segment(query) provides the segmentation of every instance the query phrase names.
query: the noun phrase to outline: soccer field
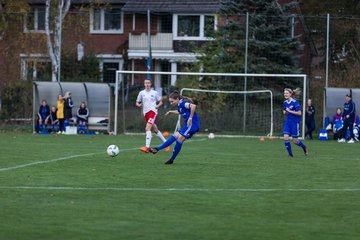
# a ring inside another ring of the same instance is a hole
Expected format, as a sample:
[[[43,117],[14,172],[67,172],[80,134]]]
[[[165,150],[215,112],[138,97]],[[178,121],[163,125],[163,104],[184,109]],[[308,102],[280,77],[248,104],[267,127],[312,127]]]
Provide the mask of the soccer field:
[[[198,136],[185,143],[181,152],[173,165],[164,165],[171,153],[160,152],[156,155],[142,153],[136,149],[144,144],[145,136],[80,136],[13,134],[0,134],[0,154],[0,239],[183,239],[325,239],[360,239],[360,144],[340,144],[334,141],[305,141],[309,149],[309,156],[305,157],[301,149],[293,145],[294,159],[288,158],[283,141],[278,139],[261,141],[257,139],[227,138],[216,138],[212,140]],[[116,143],[122,151],[114,159],[106,155],[106,146]],[[153,144],[159,144],[158,139],[154,136]]]

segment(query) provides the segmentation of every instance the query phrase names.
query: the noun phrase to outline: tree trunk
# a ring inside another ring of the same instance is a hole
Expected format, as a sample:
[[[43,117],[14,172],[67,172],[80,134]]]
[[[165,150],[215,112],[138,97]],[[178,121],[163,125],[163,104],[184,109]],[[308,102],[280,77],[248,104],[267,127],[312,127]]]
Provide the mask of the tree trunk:
[[[52,77],[51,81],[55,82],[60,81],[59,77],[59,73],[61,65],[60,66],[61,60],[61,33],[62,23],[69,10],[71,4],[71,0],[58,0],[57,4],[57,10],[55,14],[55,28],[52,33],[50,29],[50,25],[51,19],[50,20],[51,4],[51,0],[46,0],[45,24],[45,31],[47,38],[47,48],[52,67]]]

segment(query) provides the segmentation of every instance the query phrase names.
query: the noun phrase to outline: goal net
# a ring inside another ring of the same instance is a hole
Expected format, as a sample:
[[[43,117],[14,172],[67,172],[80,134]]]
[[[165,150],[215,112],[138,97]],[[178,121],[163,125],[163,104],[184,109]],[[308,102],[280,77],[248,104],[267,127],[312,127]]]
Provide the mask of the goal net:
[[[144,132],[144,122],[141,110],[135,107],[136,96],[143,87],[144,79],[151,78],[153,86],[163,98],[164,105],[159,109],[157,123],[159,130],[173,132],[183,124],[182,117],[164,116],[165,112],[172,108],[168,102],[167,97],[173,90],[178,90],[182,95],[192,98],[197,107],[197,113],[200,118],[201,129],[197,136],[206,135],[210,133],[223,136],[242,136],[246,137],[257,136],[282,136],[282,130],[285,119],[283,112],[283,88],[302,89],[302,94],[295,97],[302,104],[302,112],[305,112],[306,88],[306,75],[296,74],[257,74],[223,73],[183,72],[157,72],[135,71],[117,71],[115,87],[114,112],[114,133],[136,134]],[[305,127],[304,114],[302,114],[301,136],[304,137]]]
[[[242,133],[249,135],[262,135],[273,136],[273,96],[271,90],[237,91],[210,90],[204,89],[181,88],[180,94],[191,98],[195,100],[198,107],[197,111],[201,118],[201,125],[205,132],[213,133],[218,135],[220,134],[225,136],[234,135],[238,135]],[[177,130],[182,124],[180,115],[175,130]]]

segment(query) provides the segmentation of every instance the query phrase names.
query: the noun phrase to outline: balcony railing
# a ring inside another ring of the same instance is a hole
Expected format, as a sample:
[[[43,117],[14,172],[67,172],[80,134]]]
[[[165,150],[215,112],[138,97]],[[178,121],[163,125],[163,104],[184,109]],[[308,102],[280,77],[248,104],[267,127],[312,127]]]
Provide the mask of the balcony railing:
[[[152,50],[173,50],[173,37],[172,33],[156,33],[155,35],[151,35],[151,46]],[[148,50],[149,46],[148,40],[148,36],[146,33],[136,34],[130,33],[129,36],[129,50]]]

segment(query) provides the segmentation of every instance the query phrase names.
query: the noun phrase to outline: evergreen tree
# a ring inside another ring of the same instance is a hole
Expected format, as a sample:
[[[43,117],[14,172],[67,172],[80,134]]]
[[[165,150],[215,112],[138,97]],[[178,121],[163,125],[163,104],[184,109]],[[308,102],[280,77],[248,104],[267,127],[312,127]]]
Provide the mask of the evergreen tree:
[[[298,63],[299,55],[295,52],[301,49],[301,45],[298,36],[291,36],[292,23],[293,15],[290,11],[297,5],[297,1],[290,1],[290,3],[281,5],[275,0],[222,0],[219,18],[219,24],[218,29],[215,33],[215,39],[207,43],[201,50],[202,55],[199,59],[204,71],[211,72],[244,72],[246,13],[249,12],[248,68],[247,73],[299,73],[300,69]]]

